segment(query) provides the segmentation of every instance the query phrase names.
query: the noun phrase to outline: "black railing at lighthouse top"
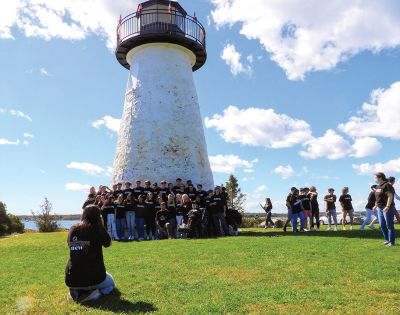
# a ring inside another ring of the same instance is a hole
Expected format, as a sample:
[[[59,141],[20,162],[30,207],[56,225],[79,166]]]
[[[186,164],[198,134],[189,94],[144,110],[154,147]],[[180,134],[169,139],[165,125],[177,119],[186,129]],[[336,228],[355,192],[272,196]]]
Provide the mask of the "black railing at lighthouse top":
[[[124,56],[125,51],[140,44],[159,41],[179,44],[184,46],[193,51],[198,59],[194,71],[204,64],[206,57],[206,32],[204,26],[194,17],[188,15],[184,15],[178,11],[174,10],[156,9],[148,9],[140,12],[136,12],[129,15],[120,20],[117,29],[117,57],[121,64],[128,68],[128,66],[121,61],[121,56]]]

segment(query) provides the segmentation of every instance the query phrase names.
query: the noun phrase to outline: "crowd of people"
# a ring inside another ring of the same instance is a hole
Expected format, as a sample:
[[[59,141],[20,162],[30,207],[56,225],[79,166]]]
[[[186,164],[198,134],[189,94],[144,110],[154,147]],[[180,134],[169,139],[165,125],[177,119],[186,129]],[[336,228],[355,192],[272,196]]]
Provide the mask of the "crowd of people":
[[[104,224],[111,238],[117,241],[154,240],[169,238],[200,237],[238,236],[238,228],[241,222],[241,214],[236,210],[228,207],[228,196],[225,187],[216,186],[214,190],[205,191],[200,183],[195,186],[190,179],[184,184],[181,178],[177,178],[175,184],[161,181],[159,185],[146,180],[143,187],[140,180],[136,180],[134,188],[130,182],[116,184],[111,188],[101,185],[96,192],[95,186],[91,188],[87,199],[83,205],[83,209],[89,205],[95,205],[100,208]]]
[[[237,211],[228,207],[228,194],[222,186],[206,192],[198,184],[196,190],[191,181],[187,181],[186,187],[178,177],[175,186],[162,181],[159,186],[146,181],[143,188],[140,181],[136,181],[136,185],[133,189],[130,182],[125,183],[125,190],[120,182],[111,189],[101,185],[98,191],[93,187],[84,205],[81,222],[70,229],[67,240],[70,252],[70,256],[65,273],[65,282],[69,289],[69,299],[79,302],[95,300],[104,295],[111,293],[115,287],[114,278],[105,270],[102,247],[110,247],[112,239],[123,240],[127,234],[127,240],[136,240],[167,238],[237,235],[241,217]],[[387,178],[382,172],[375,174],[376,184],[372,186],[366,207],[367,215],[361,227],[362,231],[368,223],[372,229],[377,217],[385,240],[384,244],[389,247],[395,245],[394,215],[400,221],[395,206],[394,199],[400,200],[394,189],[395,177]],[[316,187],[298,189],[294,186],[287,197],[288,219],[284,226],[285,232],[290,221],[294,233],[310,230],[320,230],[318,195]],[[350,230],[353,230],[353,212],[352,200],[348,187],[344,187],[338,200],[343,214],[342,225],[346,231],[346,216],[350,216]],[[336,196],[332,187],[324,198],[325,207],[329,220],[328,231],[334,223],[334,230],[337,231]],[[274,224],[271,217],[272,205],[271,199],[267,198],[263,208],[266,212],[266,226]],[[232,227],[233,233],[229,232]]]
[[[387,177],[382,173],[376,173],[375,178],[376,184],[372,185],[365,208],[366,214],[359,231],[363,231],[367,225],[370,229],[375,229],[374,222],[379,221],[380,228],[385,238],[385,245],[389,247],[395,245],[394,217],[400,222],[399,212],[395,209],[395,199],[400,200],[394,189],[395,177]],[[283,228],[285,233],[290,222],[293,233],[320,230],[320,209],[318,201],[318,194],[315,186],[297,189],[293,186],[286,199],[286,204],[288,211],[288,216]],[[338,199],[333,188],[329,188],[327,195],[324,196],[324,206],[328,220],[328,226],[327,231],[331,231],[333,224],[333,230],[338,232],[338,223],[336,203],[339,202],[342,215],[341,223],[343,231],[347,229],[347,223],[350,223],[350,231],[354,230],[354,210],[352,202],[352,198],[349,192],[349,187],[343,187],[341,194]],[[271,220],[272,203],[270,198],[266,198],[265,205],[262,206],[266,213],[265,227],[275,227],[275,223]],[[349,216],[349,222],[346,221]]]

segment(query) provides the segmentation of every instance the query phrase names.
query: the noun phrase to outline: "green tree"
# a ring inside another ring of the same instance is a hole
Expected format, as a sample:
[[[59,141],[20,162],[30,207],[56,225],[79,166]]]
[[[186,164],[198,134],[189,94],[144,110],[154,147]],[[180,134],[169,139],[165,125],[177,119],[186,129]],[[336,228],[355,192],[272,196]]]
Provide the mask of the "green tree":
[[[18,217],[10,214],[7,214],[7,209],[6,204],[0,201],[0,236],[3,236],[7,234],[16,233],[23,233],[24,231],[24,225],[23,225]]]
[[[244,205],[246,201],[246,195],[241,192],[237,178],[232,174],[229,177],[228,181],[225,186],[229,197],[228,206],[240,211],[244,212]]]
[[[32,211],[33,220],[34,220],[40,232],[55,232],[58,228],[58,222],[57,222],[60,218],[59,216],[52,214],[53,208],[52,204],[46,197],[43,203],[40,207],[40,212],[36,213]]]

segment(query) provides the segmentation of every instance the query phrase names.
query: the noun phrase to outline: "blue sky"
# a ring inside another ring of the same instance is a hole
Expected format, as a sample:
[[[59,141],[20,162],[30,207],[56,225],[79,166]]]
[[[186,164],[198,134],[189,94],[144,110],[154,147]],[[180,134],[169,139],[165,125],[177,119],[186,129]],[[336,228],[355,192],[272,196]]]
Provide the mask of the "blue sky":
[[[317,0],[284,2],[274,4],[263,1],[225,0],[181,0],[181,4],[191,15],[193,11],[206,27],[208,58],[206,65],[194,74],[203,118],[208,149],[216,183],[224,183],[232,170],[238,178],[243,191],[248,193],[248,211],[258,211],[258,204],[268,195],[275,203],[276,211],[284,210],[283,201],[290,186],[316,185],[322,195],[331,185],[338,191],[345,185],[349,186],[358,209],[362,209],[375,171],[382,170],[396,177],[400,171],[400,63],[399,36],[400,5],[393,1],[366,1],[360,8],[357,1],[333,1],[327,8]],[[51,200],[57,213],[79,213],[88,185],[109,184],[116,144],[116,125],[121,115],[128,71],[120,66],[113,55],[114,33],[119,14],[126,15],[135,10],[138,1],[85,1],[79,6],[74,0],[56,4],[43,0],[39,1],[21,0],[11,4],[0,4],[0,136],[0,199],[6,203],[10,212],[17,214],[29,214],[31,210],[36,210],[46,196]],[[321,17],[329,9],[330,15]]]

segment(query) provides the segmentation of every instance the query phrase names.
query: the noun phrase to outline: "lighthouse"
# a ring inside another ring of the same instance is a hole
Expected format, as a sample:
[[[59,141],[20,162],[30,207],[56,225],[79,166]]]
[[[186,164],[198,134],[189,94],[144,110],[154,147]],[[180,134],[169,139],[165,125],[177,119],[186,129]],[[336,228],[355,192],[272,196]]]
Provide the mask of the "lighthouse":
[[[163,180],[174,183],[176,178],[181,178],[185,181],[190,179],[196,184],[202,184],[205,189],[212,189],[214,184],[209,161],[197,93],[192,73],[201,68],[207,60],[206,45],[206,31],[196,17],[189,16],[178,2],[165,0],[150,0],[139,4],[137,11],[120,20],[117,30],[117,40],[116,57],[119,63],[130,71],[126,89],[124,108],[118,138],[113,170],[113,183],[138,180],[156,182]]]

